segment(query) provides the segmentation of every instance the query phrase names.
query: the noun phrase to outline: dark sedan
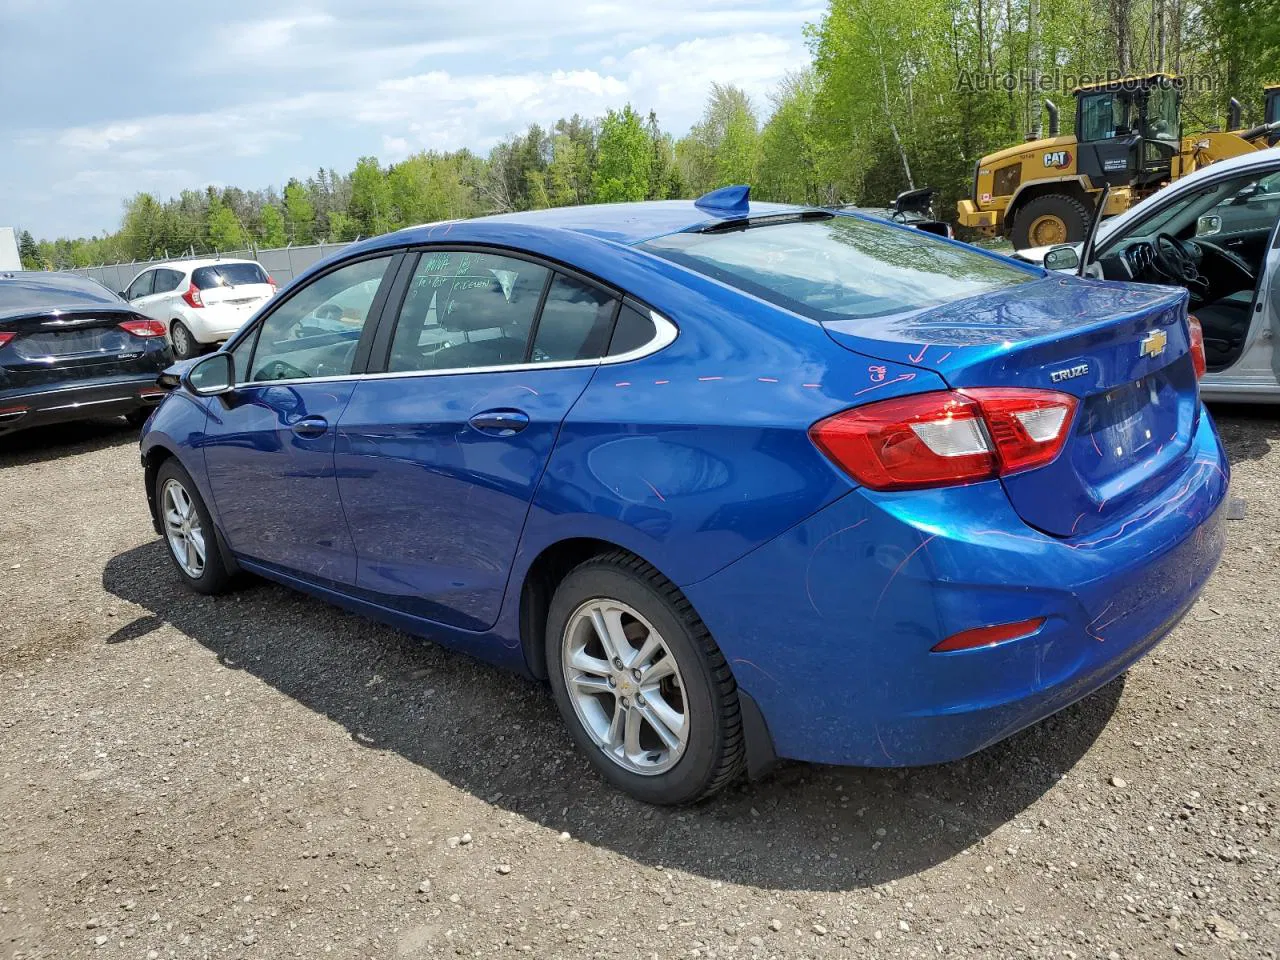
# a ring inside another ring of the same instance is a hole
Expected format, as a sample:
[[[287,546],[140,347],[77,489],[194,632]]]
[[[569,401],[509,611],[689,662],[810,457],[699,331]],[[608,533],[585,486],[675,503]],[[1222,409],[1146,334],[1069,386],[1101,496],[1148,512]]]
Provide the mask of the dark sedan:
[[[32,426],[104,416],[123,416],[139,426],[163,394],[156,384],[157,374],[172,362],[163,324],[136,313],[124,300],[94,281],[74,275],[31,272],[0,273],[0,435]]]

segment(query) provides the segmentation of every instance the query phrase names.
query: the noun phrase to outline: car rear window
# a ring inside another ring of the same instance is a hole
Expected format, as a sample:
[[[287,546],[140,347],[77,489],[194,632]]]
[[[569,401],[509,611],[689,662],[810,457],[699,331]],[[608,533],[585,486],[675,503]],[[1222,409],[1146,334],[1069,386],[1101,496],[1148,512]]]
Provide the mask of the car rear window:
[[[640,248],[792,311],[822,321],[867,318],[914,311],[1031,281],[1041,273],[913,231],[854,217],[839,217],[770,223],[708,233],[678,233],[645,241]]]
[[[192,275],[192,281],[197,288],[206,289],[222,286],[234,286],[269,282],[269,277],[261,266],[255,263],[232,263],[197,268]]]

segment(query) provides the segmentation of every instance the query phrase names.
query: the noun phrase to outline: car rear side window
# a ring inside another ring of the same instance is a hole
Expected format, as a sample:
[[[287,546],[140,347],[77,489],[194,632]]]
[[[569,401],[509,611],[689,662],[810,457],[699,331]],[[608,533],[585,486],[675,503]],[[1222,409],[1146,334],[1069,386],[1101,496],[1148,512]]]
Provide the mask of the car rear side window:
[[[183,276],[181,272],[173,270],[164,269],[155,270],[155,280],[153,292],[157,294],[173,291],[179,286]]]
[[[260,326],[247,381],[266,381],[350,375],[357,345],[391,257],[387,256],[347,264],[320,276],[300,288],[268,315]],[[237,375],[241,374],[241,356],[236,356]]]
[[[608,351],[608,355],[615,356],[628,353],[643,347],[653,341],[658,332],[651,317],[628,304],[624,304],[619,313]]]
[[[424,252],[420,257],[398,317],[387,367],[389,372],[410,372],[504,366],[525,362],[532,324],[551,270],[531,262],[499,255],[454,250]]]
[[[607,352],[618,299],[594,285],[557,273],[550,286],[538,323],[532,353],[529,359],[533,362],[566,361],[599,358]]]
[[[192,275],[192,283],[201,290],[217,287],[228,287],[252,284],[264,284],[269,282],[269,278],[263,268],[258,263],[228,263],[197,268]]]
[[[709,233],[677,233],[644,242],[641,248],[782,307],[820,321],[860,319],[919,310],[1035,280],[1041,272],[913,231],[849,215],[817,220],[791,221]]]

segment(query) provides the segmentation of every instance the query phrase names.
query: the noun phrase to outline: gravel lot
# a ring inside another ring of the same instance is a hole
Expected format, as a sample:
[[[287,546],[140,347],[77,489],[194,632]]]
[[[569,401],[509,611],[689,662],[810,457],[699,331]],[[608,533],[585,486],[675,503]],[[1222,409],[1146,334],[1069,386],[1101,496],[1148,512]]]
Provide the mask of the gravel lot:
[[[544,689],[274,586],[256,582],[228,598],[201,598],[181,588],[147,519],[133,430],[108,423],[76,425],[0,441],[0,955],[27,958],[538,956],[627,957],[1275,957],[1280,949],[1280,674],[1273,640],[1280,615],[1280,418],[1218,410],[1235,465],[1232,494],[1248,501],[1248,518],[1231,524],[1226,558],[1203,598],[1174,634],[1120,682],[1016,738],[959,764],[903,772],[793,766],[690,811],[652,810],[608,790],[573,752]]]

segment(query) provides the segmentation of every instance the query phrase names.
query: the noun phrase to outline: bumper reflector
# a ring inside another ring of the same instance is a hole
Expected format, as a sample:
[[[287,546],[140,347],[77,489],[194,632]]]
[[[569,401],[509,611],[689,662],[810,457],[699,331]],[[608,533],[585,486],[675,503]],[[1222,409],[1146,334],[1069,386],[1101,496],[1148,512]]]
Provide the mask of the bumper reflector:
[[[1032,635],[1040,629],[1046,620],[1042,617],[1018,622],[975,628],[957,633],[943,640],[932,648],[932,652],[948,652],[985,647]]]

